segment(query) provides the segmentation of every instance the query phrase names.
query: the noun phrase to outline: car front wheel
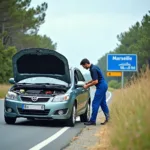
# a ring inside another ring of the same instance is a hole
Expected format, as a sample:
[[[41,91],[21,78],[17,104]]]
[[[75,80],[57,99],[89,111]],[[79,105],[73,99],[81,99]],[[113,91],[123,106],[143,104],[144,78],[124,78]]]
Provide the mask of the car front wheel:
[[[72,112],[70,117],[67,121],[67,125],[73,127],[75,126],[76,118],[76,106],[74,105],[72,109]]]
[[[4,119],[5,117],[5,122],[8,124],[15,124],[16,120],[16,118],[12,117],[6,117],[5,115]]]
[[[86,110],[84,114],[80,115],[80,118],[81,122],[85,122],[89,121],[90,117],[90,104],[88,104]]]

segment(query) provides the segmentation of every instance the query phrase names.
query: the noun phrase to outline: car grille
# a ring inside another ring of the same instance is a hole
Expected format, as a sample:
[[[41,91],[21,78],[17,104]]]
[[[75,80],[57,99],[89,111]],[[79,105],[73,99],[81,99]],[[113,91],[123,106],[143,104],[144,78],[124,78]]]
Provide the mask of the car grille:
[[[48,114],[50,110],[51,109],[41,110],[23,110],[22,108],[18,108],[19,113],[22,115],[40,115],[44,116],[48,115]]]
[[[33,101],[32,98],[33,97],[21,97],[21,100],[25,102],[35,102],[35,103],[38,102],[48,102],[50,98],[48,97],[40,97],[36,100],[38,101]]]

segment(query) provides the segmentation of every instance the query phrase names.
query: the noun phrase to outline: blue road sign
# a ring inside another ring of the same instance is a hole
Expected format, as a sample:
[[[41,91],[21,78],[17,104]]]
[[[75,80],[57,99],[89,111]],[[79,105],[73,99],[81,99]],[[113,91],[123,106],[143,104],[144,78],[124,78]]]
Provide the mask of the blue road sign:
[[[129,71],[137,71],[137,55],[135,54],[108,54],[107,57],[107,71],[122,71],[120,72]]]

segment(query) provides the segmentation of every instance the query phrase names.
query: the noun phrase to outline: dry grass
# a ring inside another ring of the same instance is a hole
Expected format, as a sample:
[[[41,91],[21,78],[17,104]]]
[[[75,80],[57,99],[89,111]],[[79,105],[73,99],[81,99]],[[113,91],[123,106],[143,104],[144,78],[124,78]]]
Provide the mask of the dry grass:
[[[1,86],[0,84],[0,98],[4,98],[7,92],[10,87],[10,85],[6,85],[2,84]]]
[[[126,87],[125,89],[121,90],[115,90],[113,93],[113,100],[110,106],[111,116],[111,121],[105,126],[101,126],[101,128],[99,134],[100,142],[94,147],[90,149],[93,150],[150,150],[150,70],[147,70],[147,72],[143,74],[141,78],[132,83],[130,87]]]

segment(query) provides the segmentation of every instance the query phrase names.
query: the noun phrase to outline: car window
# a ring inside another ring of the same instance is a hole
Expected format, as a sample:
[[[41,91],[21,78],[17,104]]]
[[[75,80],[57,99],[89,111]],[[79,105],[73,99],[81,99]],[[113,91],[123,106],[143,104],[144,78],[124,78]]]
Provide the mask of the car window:
[[[82,74],[79,70],[77,70],[77,74],[78,74],[79,81],[85,81],[85,80]]]
[[[71,68],[69,71],[70,75],[70,80],[72,76],[72,73]]]
[[[75,69],[74,74],[75,83],[76,85],[79,80],[78,75],[76,70]]]

